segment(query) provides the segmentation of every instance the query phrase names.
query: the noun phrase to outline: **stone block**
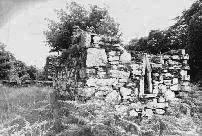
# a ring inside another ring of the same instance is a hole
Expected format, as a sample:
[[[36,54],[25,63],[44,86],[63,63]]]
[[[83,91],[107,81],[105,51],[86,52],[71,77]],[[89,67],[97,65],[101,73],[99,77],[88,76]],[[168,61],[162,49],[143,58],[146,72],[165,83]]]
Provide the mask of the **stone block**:
[[[130,75],[130,72],[121,71],[117,70],[110,70],[109,72],[111,77],[116,78],[121,78],[128,79]]]
[[[117,55],[116,51],[111,51],[107,53],[109,54],[107,55],[112,56],[116,56]]]
[[[187,75],[187,70],[182,70],[181,69],[180,74],[182,77],[186,75]]]
[[[126,78],[122,78],[124,79],[119,79],[119,82],[124,83],[128,82],[128,79]]]
[[[129,98],[129,94],[130,96],[132,92],[132,90],[127,88],[121,87],[120,90],[120,92],[123,97],[123,99],[125,99]]]
[[[174,55],[173,54],[172,59],[176,60],[180,60],[180,56],[178,55]]]
[[[137,70],[135,69],[141,69],[143,67],[139,64],[136,64],[134,63],[130,65],[131,69]]]
[[[183,75],[181,80],[186,81],[190,81],[190,75]]]
[[[121,55],[120,58],[121,63],[130,63],[131,61],[131,54],[129,53],[125,50],[124,51]]]
[[[165,98],[163,98],[162,96],[158,98],[158,102],[160,103],[164,103],[165,102]],[[166,92],[167,92],[167,91],[166,90]]]
[[[151,118],[153,116],[153,112],[152,109],[145,109],[144,113],[143,111],[143,116],[148,116],[146,117]]]
[[[114,90],[108,94],[107,95],[105,101],[106,99],[106,102],[114,104],[116,104],[120,103],[121,97],[119,93],[115,90]]]
[[[178,84],[179,82],[178,78],[173,78],[172,83],[173,84]]]
[[[90,78],[86,80],[88,81],[85,83],[89,86],[93,86],[97,87],[102,86],[107,86],[116,85],[118,82],[118,80],[114,78],[106,79],[100,79],[94,78]]]
[[[97,90],[100,91],[108,92],[112,92],[113,90],[111,86],[104,86],[102,87],[98,87]]]
[[[117,61],[110,61],[109,64],[113,65],[117,65],[121,62]]]
[[[87,67],[100,66],[105,66],[107,62],[107,56],[105,50],[105,49],[90,48],[88,49],[87,50],[87,56],[86,65]]]
[[[136,110],[140,109],[143,109],[145,107],[139,102],[135,103],[131,103],[129,107],[129,108],[134,109],[138,109]]]
[[[165,103],[156,103],[155,106],[157,108],[164,108],[168,107],[168,103],[164,102]]]
[[[107,60],[112,61],[119,61],[120,57],[118,56],[111,56],[107,58],[109,59]]]
[[[188,60],[189,59],[189,55],[187,54],[186,54],[182,56],[183,61],[184,60]]]
[[[132,73],[135,75],[142,75],[143,74],[142,70],[132,70]]]
[[[134,111],[136,110],[132,110],[130,111],[129,112],[129,116],[133,117],[137,117],[138,116],[138,112]]]
[[[155,110],[157,114],[163,115],[165,112],[165,110],[161,109],[157,109]]]
[[[168,89],[165,93],[164,95],[166,100],[172,101],[175,97],[175,93],[172,91]]]
[[[179,91],[181,89],[179,84],[175,84],[175,85],[170,86],[170,90],[175,91]]]
[[[97,72],[97,76],[100,78],[106,78],[107,74],[106,72]]]

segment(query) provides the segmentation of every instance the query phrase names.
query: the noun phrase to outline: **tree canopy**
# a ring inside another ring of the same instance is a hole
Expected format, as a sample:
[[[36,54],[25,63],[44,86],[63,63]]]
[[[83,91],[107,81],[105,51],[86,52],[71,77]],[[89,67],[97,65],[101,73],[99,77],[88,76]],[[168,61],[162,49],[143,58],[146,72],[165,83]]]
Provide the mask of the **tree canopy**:
[[[86,31],[90,31],[94,33],[103,35],[120,37],[119,26],[119,25],[109,14],[108,10],[105,8],[101,8],[95,5],[91,6],[89,11],[81,5],[75,2],[71,2],[70,4],[67,4],[66,9],[57,10],[56,12],[59,20],[57,23],[57,21],[49,20],[49,23],[48,30],[44,32],[47,42],[51,49],[50,51],[53,52],[57,52],[62,50],[63,49],[67,49],[72,46],[72,42],[74,27],[77,26],[81,29]]]

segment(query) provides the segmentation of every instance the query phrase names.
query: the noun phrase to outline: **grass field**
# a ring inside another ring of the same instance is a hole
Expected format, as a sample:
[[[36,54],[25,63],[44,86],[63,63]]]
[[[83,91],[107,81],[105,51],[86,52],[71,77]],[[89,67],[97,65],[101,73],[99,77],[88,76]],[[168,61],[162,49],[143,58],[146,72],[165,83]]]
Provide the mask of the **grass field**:
[[[38,136],[43,135],[48,131],[51,126],[53,122],[52,121],[53,117],[52,115],[51,106],[49,102],[49,94],[53,91],[51,88],[47,87],[37,87],[31,86],[33,87],[14,88],[2,86],[0,86],[0,136],[11,136],[9,135],[18,136],[24,135],[29,136]]]

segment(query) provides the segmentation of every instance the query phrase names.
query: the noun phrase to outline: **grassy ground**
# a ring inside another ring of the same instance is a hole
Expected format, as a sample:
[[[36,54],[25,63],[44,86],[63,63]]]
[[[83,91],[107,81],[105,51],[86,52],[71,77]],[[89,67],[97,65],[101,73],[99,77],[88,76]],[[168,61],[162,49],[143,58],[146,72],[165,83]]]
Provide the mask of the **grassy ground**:
[[[23,135],[28,135],[37,136],[44,135],[49,128],[51,127],[52,123],[52,113],[51,108],[49,102],[49,94],[53,91],[51,88],[45,87],[32,87],[14,88],[2,86],[0,86],[0,135],[3,136],[12,135],[16,136]]]

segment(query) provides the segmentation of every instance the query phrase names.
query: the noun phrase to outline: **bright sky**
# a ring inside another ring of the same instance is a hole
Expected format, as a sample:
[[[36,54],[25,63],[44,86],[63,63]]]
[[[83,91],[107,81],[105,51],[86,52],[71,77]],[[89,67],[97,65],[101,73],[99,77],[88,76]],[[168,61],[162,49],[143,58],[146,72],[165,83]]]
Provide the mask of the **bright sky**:
[[[35,65],[40,68],[44,67],[46,57],[49,55],[49,47],[44,45],[45,37],[42,32],[47,29],[47,23],[44,18],[56,19],[56,15],[53,9],[59,9],[64,8],[66,1],[72,1],[70,0],[48,0],[48,1],[36,3],[31,5],[24,5],[24,8],[18,12],[17,12],[15,16],[10,17],[9,21],[3,25],[0,29],[0,42],[7,44],[7,50],[11,51],[15,55],[17,59],[24,61],[27,65]],[[120,28],[123,33],[123,38],[125,42],[129,41],[132,38],[144,36],[148,35],[149,31],[153,29],[165,29],[174,23],[173,19],[177,16],[181,14],[182,11],[190,7],[190,5],[196,0],[78,0],[76,1],[87,6],[89,4],[96,4],[100,6],[107,6],[111,15],[120,23]]]

